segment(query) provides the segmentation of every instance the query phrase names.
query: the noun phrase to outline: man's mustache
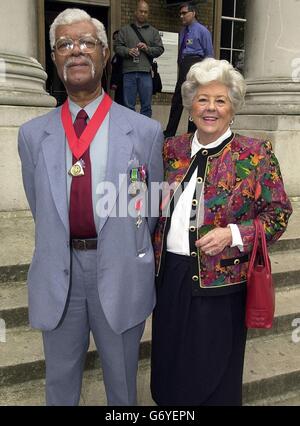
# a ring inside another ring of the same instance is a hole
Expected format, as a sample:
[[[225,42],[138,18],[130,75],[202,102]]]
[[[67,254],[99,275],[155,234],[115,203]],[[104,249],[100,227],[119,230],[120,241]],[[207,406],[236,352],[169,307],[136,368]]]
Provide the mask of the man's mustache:
[[[66,61],[64,65],[64,67],[66,67],[67,68],[72,66],[78,64],[78,59],[80,58],[80,64],[84,65],[88,65],[92,66],[94,65],[91,59],[88,57],[81,56],[81,57],[69,57]]]
[[[91,72],[93,79],[95,76],[95,66],[91,58],[83,56],[76,57],[72,56],[68,58],[64,64],[63,69],[63,73],[64,81],[67,82],[68,78],[67,74],[67,70],[68,68],[78,64],[80,58],[80,65],[89,65],[91,68]]]

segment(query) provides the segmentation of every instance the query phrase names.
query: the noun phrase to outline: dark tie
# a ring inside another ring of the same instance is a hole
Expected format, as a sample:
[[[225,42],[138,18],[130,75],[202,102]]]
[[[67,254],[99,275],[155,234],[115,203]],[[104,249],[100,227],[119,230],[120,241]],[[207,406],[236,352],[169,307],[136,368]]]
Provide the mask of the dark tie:
[[[97,236],[93,212],[92,193],[91,166],[89,148],[81,157],[84,163],[84,176],[74,177],[72,179],[70,197],[69,219],[70,223],[70,234],[71,238],[93,238]],[[86,120],[88,116],[84,110],[80,110],[74,123],[74,129],[78,138],[80,137],[87,125]],[[77,163],[77,159],[73,156],[73,164]]]
[[[188,36],[188,32],[189,32],[188,26],[186,26],[184,32],[184,34],[180,48],[178,57],[178,61],[179,63],[182,62],[183,58],[183,51],[186,46]]]

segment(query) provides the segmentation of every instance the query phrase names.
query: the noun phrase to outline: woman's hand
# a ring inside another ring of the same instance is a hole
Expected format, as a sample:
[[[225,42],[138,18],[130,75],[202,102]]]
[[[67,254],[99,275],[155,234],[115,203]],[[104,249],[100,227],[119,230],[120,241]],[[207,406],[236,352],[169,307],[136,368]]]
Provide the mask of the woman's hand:
[[[231,246],[232,242],[232,235],[230,227],[219,227],[210,231],[204,236],[195,242],[196,247],[201,249],[206,255],[214,256],[222,252],[226,246]]]

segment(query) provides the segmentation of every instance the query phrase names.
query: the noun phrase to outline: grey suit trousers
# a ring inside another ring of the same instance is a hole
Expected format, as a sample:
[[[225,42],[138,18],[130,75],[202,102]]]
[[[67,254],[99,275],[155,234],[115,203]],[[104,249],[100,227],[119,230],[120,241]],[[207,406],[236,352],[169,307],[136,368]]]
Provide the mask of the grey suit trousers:
[[[89,346],[89,337],[91,330],[95,341],[101,362],[108,405],[136,405],[136,380],[138,364],[139,344],[144,329],[145,321],[119,335],[114,332],[109,325],[102,310],[97,287],[96,273],[97,265],[96,250],[82,251],[72,250],[72,278],[67,303],[63,317],[56,330],[43,332],[43,338],[46,363],[46,405],[61,405],[65,406],[78,405],[80,398],[83,370],[87,351]]]

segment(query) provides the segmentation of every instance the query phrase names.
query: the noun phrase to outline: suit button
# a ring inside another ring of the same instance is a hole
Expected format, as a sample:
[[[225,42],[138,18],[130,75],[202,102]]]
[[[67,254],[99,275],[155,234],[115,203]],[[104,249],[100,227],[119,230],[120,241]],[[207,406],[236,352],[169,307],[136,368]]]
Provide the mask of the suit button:
[[[195,282],[199,281],[199,277],[195,275],[192,277],[193,282],[194,281]]]
[[[197,257],[197,253],[195,252],[191,252],[191,256],[193,257]]]
[[[196,228],[195,226],[190,226],[189,230],[191,231],[189,232],[195,232]]]
[[[69,271],[70,270],[66,269],[65,268],[64,273],[67,277],[69,275]]]

